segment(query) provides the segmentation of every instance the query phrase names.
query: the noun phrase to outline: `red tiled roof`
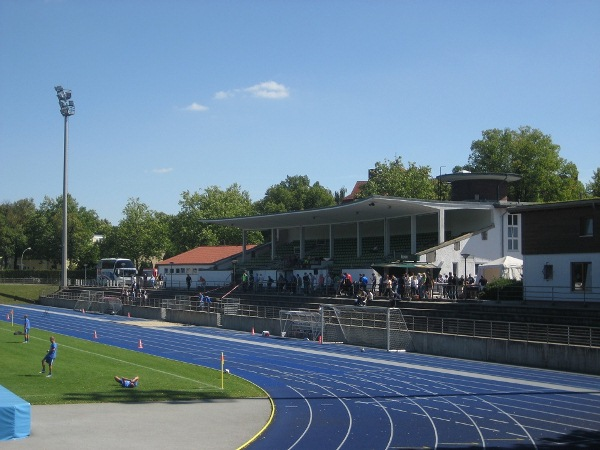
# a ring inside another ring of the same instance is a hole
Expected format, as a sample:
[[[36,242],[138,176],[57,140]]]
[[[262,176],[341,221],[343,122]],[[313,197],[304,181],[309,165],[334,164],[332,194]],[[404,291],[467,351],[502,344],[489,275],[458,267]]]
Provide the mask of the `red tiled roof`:
[[[360,189],[363,185],[367,183],[367,181],[357,181],[353,189],[350,194],[349,194],[341,201],[346,202],[347,202],[355,200],[358,193],[359,193]]]
[[[175,264],[213,264],[224,259],[241,253],[244,247],[240,246],[228,246],[201,246],[159,262],[158,264],[168,264],[172,262]],[[257,245],[247,245],[245,250],[250,251]]]

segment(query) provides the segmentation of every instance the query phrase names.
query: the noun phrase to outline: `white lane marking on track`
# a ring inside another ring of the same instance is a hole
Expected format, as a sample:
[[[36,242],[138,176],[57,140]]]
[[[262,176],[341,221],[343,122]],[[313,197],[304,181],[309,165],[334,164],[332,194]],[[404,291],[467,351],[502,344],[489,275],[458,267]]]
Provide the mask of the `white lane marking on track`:
[[[337,448],[337,450],[341,449],[348,438],[349,435],[352,428],[353,422],[351,413],[346,403],[343,398],[339,397],[329,389],[324,387],[320,386],[322,390],[326,391],[328,393],[340,403],[343,405],[346,410],[348,417],[348,421],[349,421],[346,433],[340,444]],[[318,385],[317,383],[309,382],[309,384]]]
[[[298,391],[298,390],[291,386],[287,386],[294,391],[302,398],[303,398],[306,404],[309,411],[309,420],[303,432],[300,436],[289,448],[290,450],[299,443],[306,434],[312,423],[313,416],[312,409],[310,403],[305,396]]]
[[[536,442],[527,430],[523,424],[510,414],[501,408],[485,399],[484,399],[479,396],[474,396],[475,399],[482,401],[506,416],[517,426],[524,432],[536,450],[538,448]],[[435,382],[441,385],[452,390],[465,394],[469,394],[469,392],[452,386],[450,386],[446,383],[440,382]],[[485,446],[485,440],[484,443]]]

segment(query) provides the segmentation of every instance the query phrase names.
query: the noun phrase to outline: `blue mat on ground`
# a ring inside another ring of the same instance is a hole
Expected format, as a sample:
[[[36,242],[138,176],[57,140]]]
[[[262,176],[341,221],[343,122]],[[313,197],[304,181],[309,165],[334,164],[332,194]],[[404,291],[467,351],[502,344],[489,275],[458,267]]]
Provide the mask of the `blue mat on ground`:
[[[0,386],[0,441],[29,437],[31,428],[31,405],[27,402],[2,386]]]

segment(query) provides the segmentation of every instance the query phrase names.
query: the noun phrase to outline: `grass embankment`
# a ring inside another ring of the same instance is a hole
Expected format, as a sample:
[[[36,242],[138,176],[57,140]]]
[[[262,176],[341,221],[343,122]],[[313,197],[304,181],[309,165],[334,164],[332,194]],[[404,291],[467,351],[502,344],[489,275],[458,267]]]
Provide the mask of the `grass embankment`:
[[[22,303],[34,303],[42,296],[59,290],[59,287],[55,285],[37,284],[0,284],[0,304],[8,304],[6,305]]]
[[[137,352],[61,335],[54,334],[59,347],[52,379],[40,374],[41,361],[49,347],[50,332],[32,329],[29,344],[23,344],[23,336],[13,334],[22,330],[22,324],[0,321],[0,384],[33,405],[106,402],[144,402],[205,400],[210,399],[266,397],[265,393],[258,387],[236,376],[224,374],[223,383],[225,389],[221,389],[222,375],[220,371]],[[0,289],[20,298],[28,298],[30,285],[8,286],[3,284]],[[132,389],[123,388],[113,380],[115,375],[131,378],[136,375],[140,377],[139,387]],[[11,304],[4,299],[0,296],[0,304]]]

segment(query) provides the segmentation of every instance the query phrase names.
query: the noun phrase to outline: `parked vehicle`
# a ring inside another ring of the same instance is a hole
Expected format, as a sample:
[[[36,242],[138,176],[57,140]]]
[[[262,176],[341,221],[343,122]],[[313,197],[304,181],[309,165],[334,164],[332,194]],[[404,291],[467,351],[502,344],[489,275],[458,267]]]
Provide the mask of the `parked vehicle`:
[[[99,285],[122,285],[131,284],[137,273],[137,270],[130,259],[120,258],[102,258],[97,265],[97,281]]]

